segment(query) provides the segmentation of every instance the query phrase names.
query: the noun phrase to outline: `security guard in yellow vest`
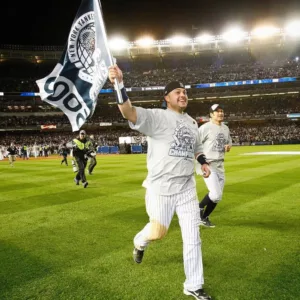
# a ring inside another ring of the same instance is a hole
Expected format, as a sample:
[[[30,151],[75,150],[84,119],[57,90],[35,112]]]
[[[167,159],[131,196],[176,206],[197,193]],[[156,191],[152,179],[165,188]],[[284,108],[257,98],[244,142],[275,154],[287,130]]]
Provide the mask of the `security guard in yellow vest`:
[[[77,163],[78,169],[78,171],[74,180],[77,186],[80,182],[81,181],[84,188],[88,187],[88,182],[86,181],[85,170],[87,163],[87,155],[89,151],[89,146],[90,142],[87,138],[86,136],[86,132],[83,130],[81,130],[78,137],[74,139],[73,140],[73,157],[75,157]]]

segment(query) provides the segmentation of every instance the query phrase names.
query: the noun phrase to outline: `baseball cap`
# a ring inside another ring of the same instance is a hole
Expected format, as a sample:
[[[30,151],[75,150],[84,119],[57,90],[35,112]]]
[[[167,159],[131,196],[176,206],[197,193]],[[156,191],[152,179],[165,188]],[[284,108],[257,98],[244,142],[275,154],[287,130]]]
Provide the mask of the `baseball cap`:
[[[164,96],[168,95],[169,93],[175,89],[180,88],[186,89],[185,88],[185,87],[183,83],[177,81],[173,81],[169,83],[165,86],[164,91]]]
[[[79,134],[81,134],[86,135],[86,131],[85,130],[81,130]]]
[[[217,104],[213,104],[210,108],[210,112],[213,112],[219,110],[217,109],[222,109],[223,111],[223,107],[221,105]]]

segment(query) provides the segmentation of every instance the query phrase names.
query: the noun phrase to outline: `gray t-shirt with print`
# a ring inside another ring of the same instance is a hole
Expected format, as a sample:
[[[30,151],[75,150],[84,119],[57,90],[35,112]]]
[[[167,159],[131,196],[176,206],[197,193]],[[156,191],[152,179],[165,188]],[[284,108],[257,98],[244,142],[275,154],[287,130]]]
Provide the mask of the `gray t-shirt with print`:
[[[137,118],[136,124],[129,122],[131,128],[147,135],[148,146],[147,159],[147,165],[148,173],[147,177],[143,183],[144,187],[160,195],[173,195],[195,187],[194,168],[194,155],[203,151],[199,138],[197,122],[186,113],[181,114],[169,109],[165,110],[161,109],[146,109],[136,106]]]
[[[210,121],[199,127],[200,142],[203,144],[203,151],[205,155],[207,160],[210,164],[211,168],[221,172],[224,172],[225,145],[232,145],[232,141],[229,130],[228,126],[222,123],[219,125],[215,124],[211,121]]]

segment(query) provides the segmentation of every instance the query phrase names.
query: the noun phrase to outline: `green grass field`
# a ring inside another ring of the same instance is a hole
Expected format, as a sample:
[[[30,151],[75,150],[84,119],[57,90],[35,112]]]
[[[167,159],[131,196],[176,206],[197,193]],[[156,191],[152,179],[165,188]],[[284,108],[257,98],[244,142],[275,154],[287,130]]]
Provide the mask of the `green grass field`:
[[[17,161],[14,168],[9,167],[7,160],[0,162],[0,299],[48,299],[63,300],[67,299],[132,300],[175,300],[193,299],[182,294],[184,277],[182,258],[182,244],[178,219],[174,217],[169,232],[165,238],[150,245],[140,266],[132,261],[133,237],[148,222],[144,204],[144,190],[141,185],[146,174],[145,155],[131,155],[99,156],[94,176],[88,176],[89,185],[87,189],[74,185],[72,167],[60,166],[60,157],[40,160]],[[226,183],[223,200],[217,207],[210,219],[218,226],[213,229],[201,227],[202,245],[206,291],[216,300],[243,300],[300,299],[300,155],[281,155],[245,156],[240,154],[247,152],[266,151],[300,151],[300,145],[283,146],[234,147],[226,158]],[[199,200],[207,193],[202,177],[196,177]]]

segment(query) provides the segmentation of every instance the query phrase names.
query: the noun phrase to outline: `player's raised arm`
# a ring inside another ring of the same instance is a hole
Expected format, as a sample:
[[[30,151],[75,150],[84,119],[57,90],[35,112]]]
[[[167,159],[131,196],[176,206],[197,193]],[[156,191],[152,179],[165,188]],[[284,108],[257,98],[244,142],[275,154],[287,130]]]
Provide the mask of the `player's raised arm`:
[[[137,120],[137,116],[136,109],[132,106],[127,94],[126,95],[126,90],[124,86],[123,80],[123,76],[122,72],[118,66],[114,64],[114,66],[109,67],[109,79],[112,84],[114,84],[116,79],[118,80],[120,89],[122,96],[123,100],[123,104],[118,105],[121,112],[124,118],[135,124]]]

